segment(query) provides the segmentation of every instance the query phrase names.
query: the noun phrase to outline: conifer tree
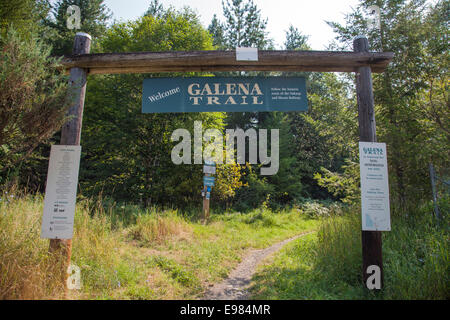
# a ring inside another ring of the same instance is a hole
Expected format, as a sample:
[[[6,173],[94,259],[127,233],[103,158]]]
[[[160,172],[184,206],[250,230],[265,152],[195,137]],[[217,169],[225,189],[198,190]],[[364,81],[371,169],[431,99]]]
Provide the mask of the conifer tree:
[[[73,41],[74,37],[77,32],[86,32],[92,36],[92,40],[91,52],[95,50],[96,44],[105,31],[107,22],[111,16],[111,13],[104,3],[104,0],[59,0],[52,8],[51,17],[47,18],[46,23],[51,29],[53,31],[49,40],[53,46],[53,55],[67,55],[72,53]],[[67,20],[69,17],[67,10],[70,5],[76,5],[80,8],[81,18],[81,29],[69,29],[67,26]]]

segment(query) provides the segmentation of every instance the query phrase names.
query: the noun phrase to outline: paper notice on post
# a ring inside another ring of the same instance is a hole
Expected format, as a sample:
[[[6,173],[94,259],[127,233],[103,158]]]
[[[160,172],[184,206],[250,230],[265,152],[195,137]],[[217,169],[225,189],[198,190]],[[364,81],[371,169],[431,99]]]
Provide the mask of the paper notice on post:
[[[388,180],[386,143],[363,142],[359,142],[360,168],[361,190],[362,227],[362,230],[369,231],[391,231],[390,218],[389,189]]]
[[[79,168],[81,150],[81,146],[65,145],[52,145],[50,155],[44,203],[44,208],[41,232],[41,238],[58,239],[71,239],[73,235],[73,229]]]

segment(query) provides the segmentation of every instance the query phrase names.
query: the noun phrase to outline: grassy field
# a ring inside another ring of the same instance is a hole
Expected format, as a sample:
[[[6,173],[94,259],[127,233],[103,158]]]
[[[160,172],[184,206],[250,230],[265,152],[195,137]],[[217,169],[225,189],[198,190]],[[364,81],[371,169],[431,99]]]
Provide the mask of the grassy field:
[[[72,262],[81,268],[82,289],[70,291],[69,299],[190,299],[201,298],[206,289],[212,284],[221,281],[239,263],[248,248],[262,248],[294,235],[317,228],[319,221],[297,210],[274,214],[263,208],[247,214],[212,215],[211,223],[205,225],[188,216],[184,216],[176,211],[143,210],[136,206],[115,204],[102,201],[82,200],[77,205],[73,243]],[[19,198],[4,193],[0,202],[0,299],[49,299],[62,298],[62,288],[57,281],[61,275],[53,257],[48,252],[48,239],[40,239],[40,229],[43,206],[42,196],[26,196]]]
[[[392,232],[383,232],[383,253],[385,277],[385,289],[380,293],[368,292],[361,284],[361,261],[360,216],[357,208],[343,212],[331,206],[326,208],[317,204],[308,204],[299,209],[277,213],[262,208],[247,214],[240,213],[213,215],[209,224],[205,225],[195,219],[196,214],[184,215],[174,210],[143,210],[137,206],[117,204],[103,199],[98,201],[84,200],[78,202],[75,219],[72,260],[81,270],[82,290],[71,290],[68,299],[192,299],[201,298],[210,285],[221,281],[235,267],[250,248],[263,248],[297,234],[313,230],[317,232],[301,238],[289,244],[259,269],[253,279],[251,291],[255,299],[449,299],[449,241],[448,218],[438,225],[431,215],[431,206],[426,206],[407,216],[392,218]],[[60,267],[48,251],[48,240],[39,238],[43,204],[42,196],[15,197],[4,193],[0,201],[0,299],[53,299],[64,298],[60,278]],[[315,215],[329,217],[319,219]]]
[[[392,218],[392,231],[383,233],[383,252],[385,289],[378,293],[365,290],[362,284],[361,265],[361,230],[359,209],[354,209],[341,216],[335,216],[322,221],[317,233],[309,235],[289,244],[265,265],[259,268],[253,279],[251,291],[255,299],[450,299],[449,282],[450,269],[449,254],[449,218],[439,224],[433,219],[431,206],[428,205],[407,216]]]

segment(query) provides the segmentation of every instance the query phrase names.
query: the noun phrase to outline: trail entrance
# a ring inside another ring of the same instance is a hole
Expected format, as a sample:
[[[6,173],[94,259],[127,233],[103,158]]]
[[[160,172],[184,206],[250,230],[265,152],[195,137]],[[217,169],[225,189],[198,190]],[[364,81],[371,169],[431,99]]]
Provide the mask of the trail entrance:
[[[376,142],[376,132],[372,83],[372,72],[377,73],[383,72],[393,58],[393,53],[375,52],[369,52],[368,40],[364,37],[355,38],[353,44],[354,52],[312,51],[259,51],[257,61],[247,61],[237,60],[235,51],[152,52],[89,54],[91,38],[87,33],[77,33],[74,40],[73,55],[66,57],[62,62],[63,66],[70,72],[70,84],[69,89],[73,95],[74,99],[68,113],[71,118],[62,128],[60,145],[79,145],[81,132],[83,111],[87,79],[87,75],[105,74],[181,72],[260,71],[321,72],[354,72],[356,77],[356,84],[360,141],[367,142]],[[382,253],[381,231],[362,231],[362,268],[364,285],[370,275],[367,272],[369,267],[377,266],[381,272],[381,283],[383,282]],[[50,239],[50,251],[60,251],[68,266],[70,262],[71,250],[71,239]]]

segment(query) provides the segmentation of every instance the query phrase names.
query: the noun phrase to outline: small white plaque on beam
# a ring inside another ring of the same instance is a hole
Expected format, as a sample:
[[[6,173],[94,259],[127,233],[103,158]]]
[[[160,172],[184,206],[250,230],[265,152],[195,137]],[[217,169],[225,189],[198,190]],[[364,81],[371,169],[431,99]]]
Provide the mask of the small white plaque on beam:
[[[78,176],[81,150],[81,146],[67,145],[52,145],[50,155],[44,203],[44,209],[41,232],[41,238],[58,239],[71,239],[73,235],[73,229],[76,199],[76,194],[78,182]]]
[[[257,48],[245,47],[236,47],[236,60],[239,61],[258,61],[258,50]]]

